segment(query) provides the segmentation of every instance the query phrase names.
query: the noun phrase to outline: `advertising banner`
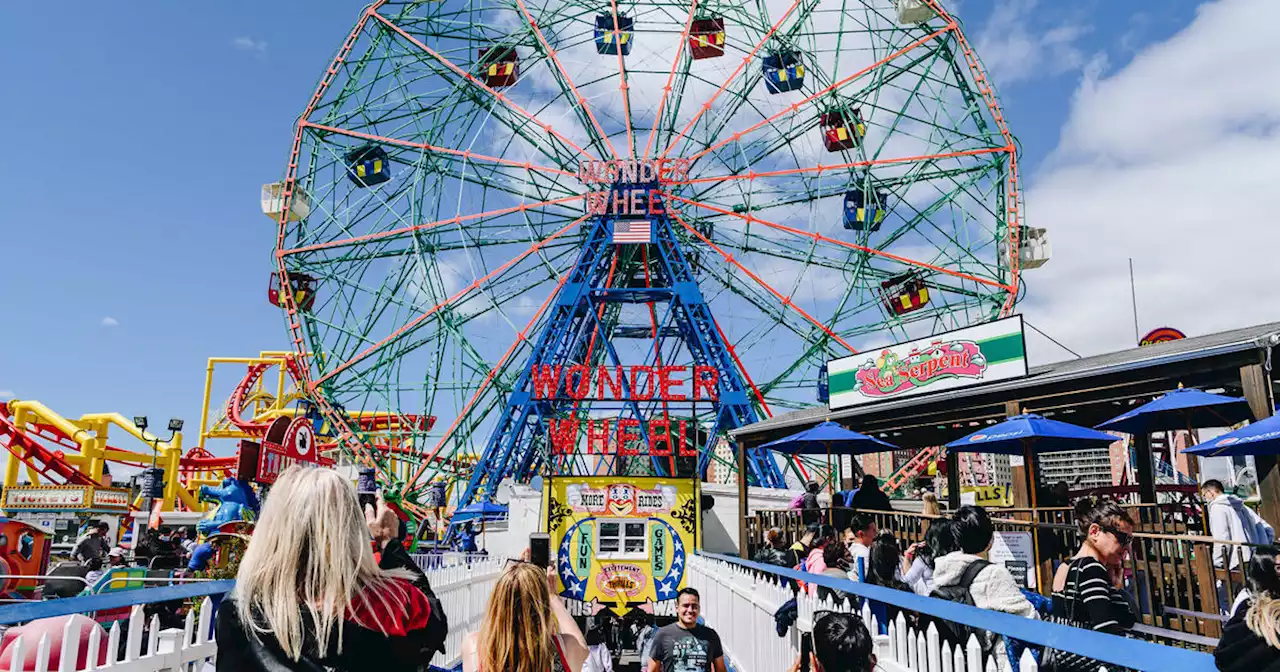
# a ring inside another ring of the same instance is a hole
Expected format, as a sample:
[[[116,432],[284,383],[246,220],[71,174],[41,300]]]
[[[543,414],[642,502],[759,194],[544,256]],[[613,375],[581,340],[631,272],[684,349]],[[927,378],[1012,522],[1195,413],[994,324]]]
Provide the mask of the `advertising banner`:
[[[842,358],[827,363],[831,409],[850,407],[877,401],[900,398],[1019,377],[1028,375],[1022,318],[1017,315],[1004,319]]]
[[[653,615],[674,616],[675,595],[685,584],[686,557],[696,548],[699,520],[699,494],[697,482],[688,479],[608,476],[604,477],[552,477],[548,487],[547,522],[562,594],[574,615],[589,616],[607,608],[620,616],[636,608]]]

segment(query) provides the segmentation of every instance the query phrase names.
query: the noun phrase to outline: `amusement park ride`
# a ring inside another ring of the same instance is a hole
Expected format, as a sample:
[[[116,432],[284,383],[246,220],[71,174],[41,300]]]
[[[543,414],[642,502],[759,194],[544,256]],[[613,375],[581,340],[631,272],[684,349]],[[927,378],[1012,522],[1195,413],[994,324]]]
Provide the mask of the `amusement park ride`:
[[[552,10],[530,5],[377,0],[360,14],[301,115],[283,181],[263,186],[261,205],[278,233],[267,299],[283,309],[293,350],[209,361],[198,445],[184,452],[181,432],[165,442],[118,413],[65,418],[33,400],[0,403],[0,445],[6,446],[5,497],[116,510],[207,511],[199,490],[251,474],[262,483],[291,459],[374,468],[388,499],[418,521],[435,516],[431,482],[458,482],[458,505],[492,500],[501,482],[544,476],[690,478],[738,469],[724,443],[727,431],[812,402],[827,361],[872,346],[984,322],[1011,313],[1023,290],[1020,271],[1042,265],[1050,254],[1045,231],[1024,226],[1015,142],[981,63],[954,18],[934,0],[785,3],[779,7],[710,1],[682,8],[645,1],[594,9],[569,3]],[[755,452],[745,461],[749,483],[777,488],[824,470],[817,464]],[[112,488],[108,464],[158,468],[164,484],[149,499]],[[214,367],[245,367],[225,404],[212,404]],[[899,487],[934,461],[931,452],[910,461],[889,483]],[[236,455],[217,457],[209,446],[213,440],[239,441]]]
[[[714,449],[733,428],[809,403],[827,360],[870,346],[936,333],[1008,315],[1023,291],[1020,273],[1049,259],[1046,232],[1023,225],[1016,145],[983,67],[956,20],[934,0],[876,0],[763,4],[698,2],[686,8],[646,2],[542,9],[520,0],[513,5],[378,1],[367,7],[341,45],[300,118],[283,181],[263,187],[263,211],[279,225],[269,296],[285,313],[301,382],[344,456],[376,469],[387,493],[413,516],[425,516],[424,493],[458,456],[480,454],[459,503],[491,501],[504,479],[527,483],[535,476],[700,477],[737,468],[731,451]],[[417,465],[405,473],[359,418],[362,413],[398,418],[441,418],[442,424],[402,422],[392,434]],[[755,452],[746,462],[750,483],[777,487],[818,467]],[[917,473],[933,461],[923,455],[909,464]],[[708,395],[688,394],[706,380]]]
[[[268,486],[290,462],[374,470],[387,500],[415,522],[440,521],[439,483],[457,484],[451,500],[460,506],[492,502],[503,482],[544,483],[546,531],[574,561],[558,568],[567,596],[590,575],[606,576],[618,614],[640,599],[663,601],[683,577],[683,552],[700,540],[700,480],[739,469],[726,432],[824,397],[826,362],[868,347],[926,336],[1010,315],[1024,290],[1020,275],[1050,258],[1046,232],[1024,225],[1016,147],[989,78],[956,20],[935,0],[802,1],[771,5],[711,0],[683,7],[646,1],[597,5],[374,0],[343,41],[299,119],[283,181],[262,187],[261,209],[278,227],[267,299],[283,310],[292,351],[209,360],[198,446],[184,452],[181,432],[164,442],[117,413],[66,419],[35,401],[0,403],[0,444],[8,449],[4,508],[67,508],[124,515],[150,504],[149,516],[210,510],[203,499],[236,482]],[[771,488],[834,475],[817,464],[756,450],[745,458],[746,481]],[[160,468],[163,484],[144,498],[112,487],[107,464]],[[245,367],[224,405],[213,405],[214,371],[219,366]],[[935,461],[937,449],[927,449],[891,477],[889,489],[900,489]],[[218,457],[209,447],[214,440],[238,441],[235,455]],[[108,443],[122,437],[146,447],[129,451]]]

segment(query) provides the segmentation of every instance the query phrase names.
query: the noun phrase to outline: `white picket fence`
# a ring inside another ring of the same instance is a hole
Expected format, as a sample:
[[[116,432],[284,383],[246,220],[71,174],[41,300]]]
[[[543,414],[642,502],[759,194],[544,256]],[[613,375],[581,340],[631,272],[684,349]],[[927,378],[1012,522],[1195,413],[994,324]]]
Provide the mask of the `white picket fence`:
[[[440,600],[449,621],[449,631],[446,641],[446,652],[431,661],[433,666],[450,670],[460,664],[462,643],[466,636],[478,628],[497,579],[503,570],[504,560],[496,558],[487,558],[478,561],[426,571],[433,591]]]
[[[886,635],[879,635],[880,625],[866,602],[859,611],[846,601],[819,600],[813,590],[797,597],[797,621],[784,638],[776,635],[774,613],[794,596],[790,588],[754,571],[726,562],[695,556],[690,558],[688,584],[700,591],[703,619],[720,634],[725,652],[737,672],[772,672],[789,669],[799,656],[801,632],[812,632],[815,613],[825,611],[859,613],[873,635],[879,670],[886,672],[999,672],[1012,669],[1002,648],[985,660],[979,642],[972,636],[966,647],[953,647],[941,639],[932,623],[924,633],[910,627],[901,612],[888,626]],[[1019,662],[1020,672],[1038,672],[1038,665],[1029,650],[1024,650]]]
[[[88,656],[87,667],[78,668],[79,638],[69,621],[62,640],[58,666],[50,667],[52,645],[47,633],[34,643],[21,636],[12,645],[14,663],[5,672],[20,672],[30,647],[36,647],[36,670],[42,672],[85,672],[91,670],[109,670],[113,672],[161,672],[168,671],[201,672],[206,662],[211,666],[216,659],[217,644],[211,635],[213,608],[211,600],[205,597],[197,618],[194,611],[188,613],[182,629],[161,629],[157,617],[153,616],[148,624],[141,605],[134,605],[127,623],[115,622],[106,636],[107,664],[97,665],[97,656]],[[450,669],[460,664],[462,643],[465,637],[478,628],[494,585],[505,564],[501,559],[486,559],[425,571],[433,590],[442,603],[450,624],[445,653],[432,661],[433,666]],[[88,651],[100,651],[102,644],[102,629],[94,627],[86,644]],[[119,648],[122,636],[125,643],[123,651]]]
[[[212,601],[205,597],[197,618],[194,611],[188,612],[182,629],[161,629],[158,617],[153,615],[148,625],[141,605],[135,605],[125,626],[119,620],[113,624],[107,636],[106,647],[107,662],[101,666],[97,664],[102,646],[102,629],[96,626],[92,629],[86,643],[87,667],[76,667],[80,643],[75,621],[69,620],[63,634],[57,672],[81,672],[87,670],[109,670],[113,672],[153,672],[194,669],[198,672],[205,662],[211,662],[216,656],[216,645],[211,636]],[[47,632],[37,642],[28,642],[24,635],[13,642],[10,672],[22,672],[29,647],[36,646],[35,671],[55,672],[49,665],[52,648]],[[123,652],[119,646],[123,635],[125,643]],[[144,630],[147,634],[144,648]]]

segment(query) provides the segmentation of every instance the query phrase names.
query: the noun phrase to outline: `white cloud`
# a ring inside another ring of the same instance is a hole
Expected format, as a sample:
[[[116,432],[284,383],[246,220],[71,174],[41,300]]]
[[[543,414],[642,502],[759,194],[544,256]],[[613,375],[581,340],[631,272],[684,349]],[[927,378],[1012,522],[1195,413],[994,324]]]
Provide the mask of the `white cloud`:
[[[1027,273],[1031,293],[1023,308],[1033,323],[1084,355],[1134,346],[1127,257],[1134,258],[1141,330],[1168,325],[1194,335],[1276,320],[1275,301],[1268,288],[1275,283],[1274,252],[1280,245],[1280,232],[1271,223],[1280,206],[1280,88],[1280,72],[1271,61],[1269,26],[1280,19],[1280,4],[1270,0],[1224,0],[1202,4],[1191,24],[1167,41],[1148,46],[1120,71],[1105,76],[1098,68],[1088,68],[1074,100],[1058,146],[1045,166],[1034,174],[1027,198],[1029,225],[1050,227],[1055,256],[1044,268]],[[1031,355],[1042,361],[1061,358],[1062,353],[1036,337]]]
[[[265,56],[268,44],[265,39],[261,40],[257,40],[248,36],[242,36],[232,39],[231,44],[236,50],[254,54],[258,56]]]
[[[996,82],[1006,85],[1039,76],[1061,74],[1079,69],[1088,61],[1077,44],[1082,37],[1090,32],[1090,27],[1077,23],[1063,23],[1043,30],[1039,28],[1038,14],[1045,11],[1038,0],[998,0],[991,15],[976,39],[977,51]]]
[[[110,316],[102,317],[100,324],[104,327],[114,327],[119,326],[120,322],[116,319]]]
[[[5,389],[0,389],[0,400],[6,400],[14,398],[16,395],[13,390]]]

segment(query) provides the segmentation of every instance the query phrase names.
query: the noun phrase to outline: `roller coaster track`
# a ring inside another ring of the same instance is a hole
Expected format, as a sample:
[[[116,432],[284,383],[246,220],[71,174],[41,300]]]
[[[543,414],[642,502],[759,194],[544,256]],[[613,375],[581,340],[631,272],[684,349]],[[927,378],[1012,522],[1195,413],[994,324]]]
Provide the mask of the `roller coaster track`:
[[[936,458],[940,451],[940,446],[931,446],[923,449],[887,479],[882,487],[885,492],[894,492],[905,486],[926,469],[930,463]]]
[[[81,472],[66,460],[62,450],[51,450],[17,426],[11,419],[7,404],[0,401],[0,443],[13,455],[25,464],[53,482],[67,485],[100,486],[101,484]],[[37,435],[44,440],[78,450],[78,446],[68,437],[45,425],[36,425]]]

